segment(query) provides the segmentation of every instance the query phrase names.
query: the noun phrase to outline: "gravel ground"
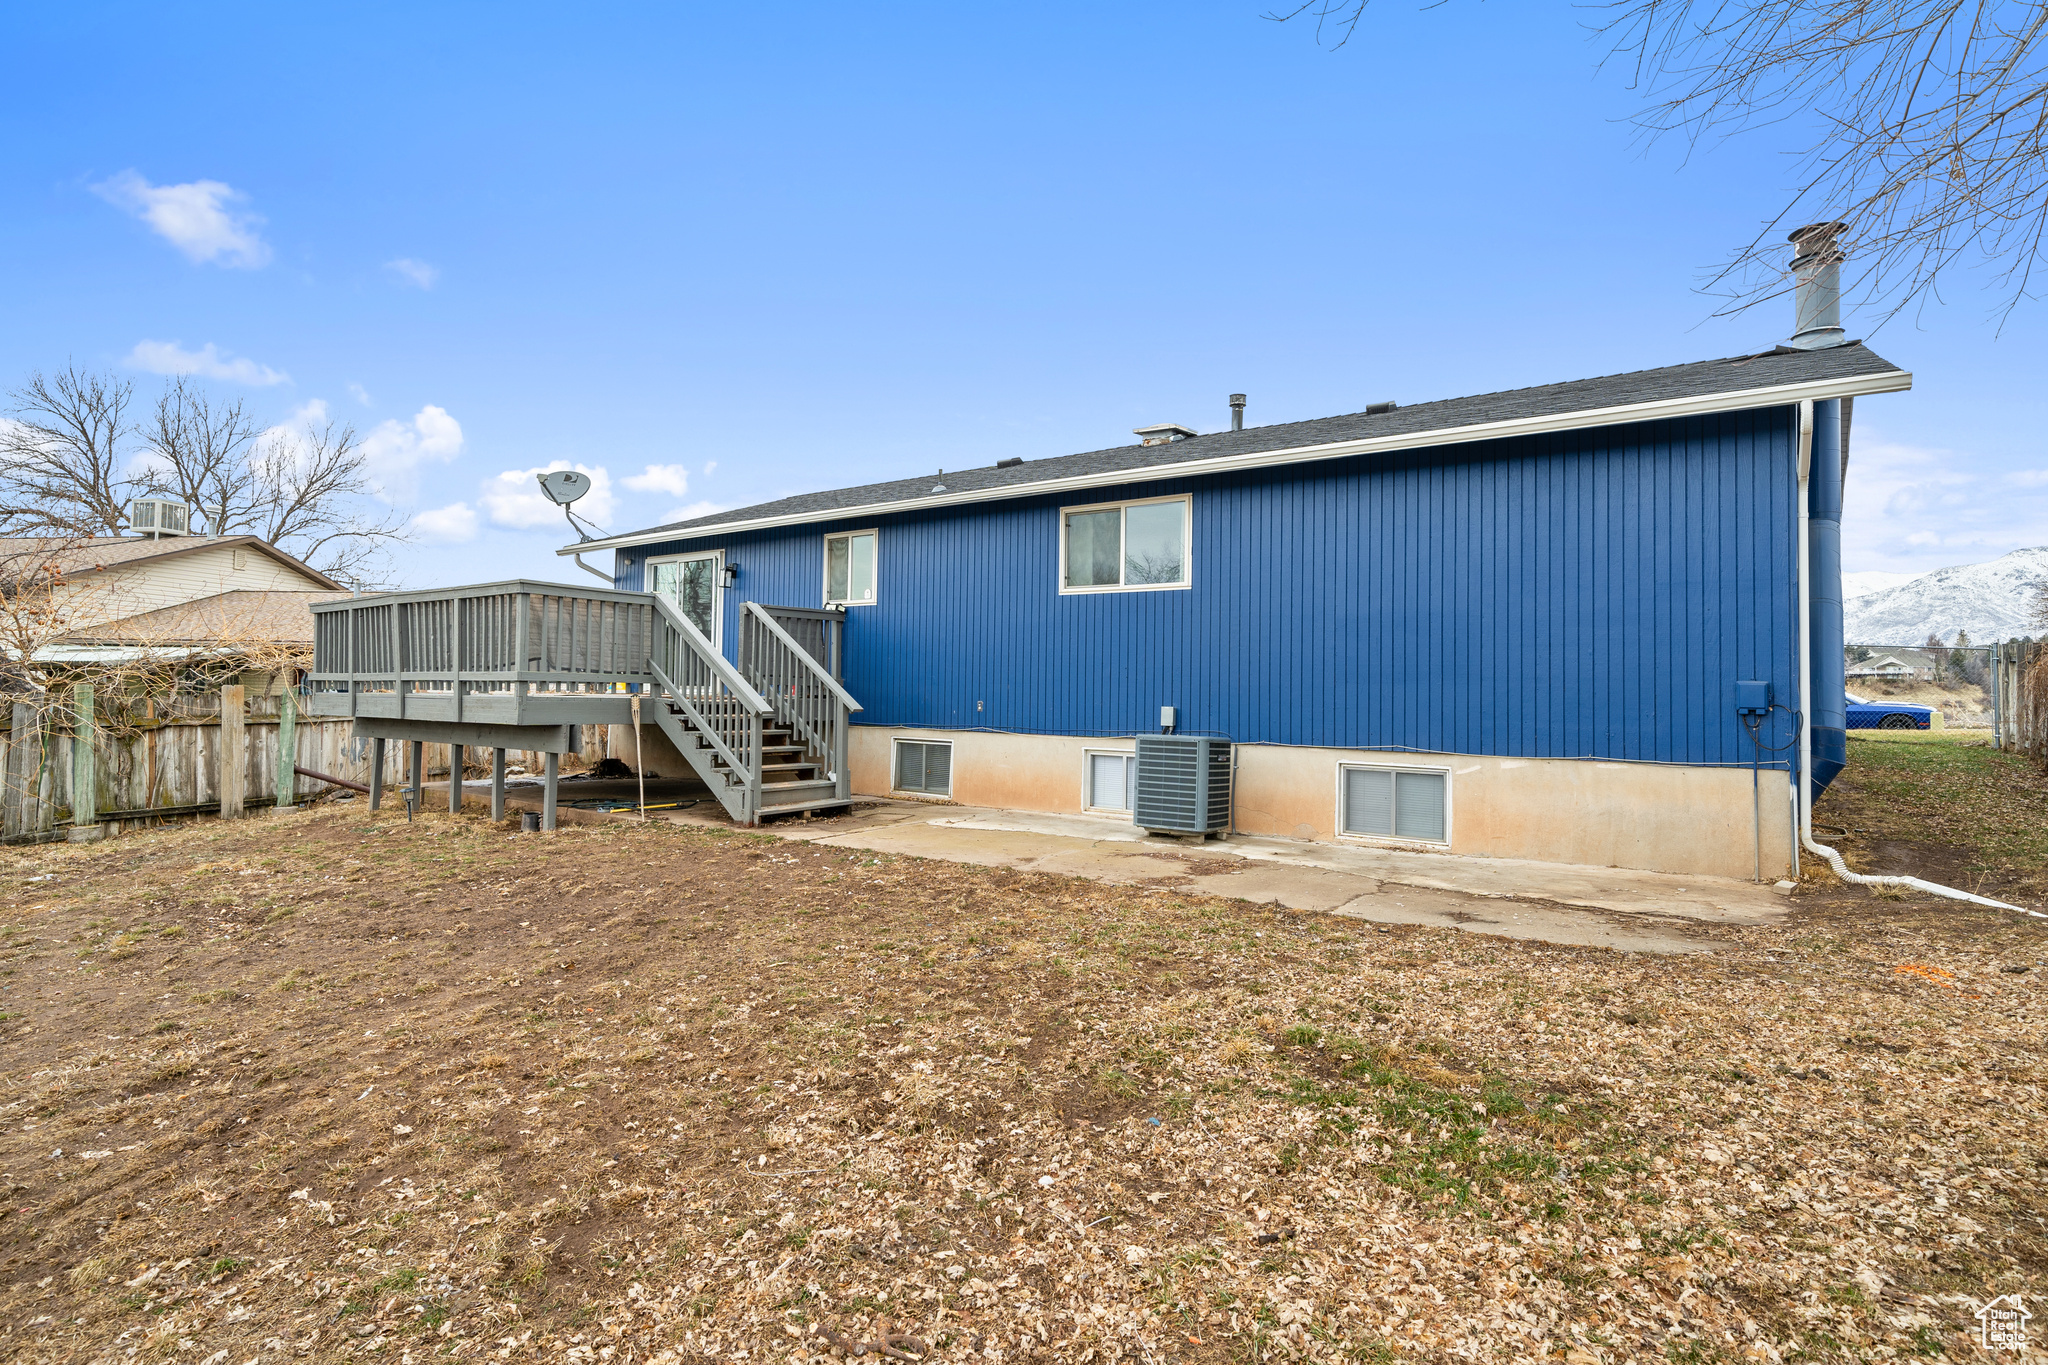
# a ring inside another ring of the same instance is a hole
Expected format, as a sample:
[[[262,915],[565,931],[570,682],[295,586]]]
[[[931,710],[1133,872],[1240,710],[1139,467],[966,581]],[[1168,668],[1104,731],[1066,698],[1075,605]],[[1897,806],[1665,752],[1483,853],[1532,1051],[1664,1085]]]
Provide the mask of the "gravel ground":
[[[2042,927],[1998,912],[1829,892],[1816,880],[1787,926],[1722,932],[1724,952],[1680,960],[1354,923],[1166,892],[816,848],[714,829],[613,826],[518,838],[477,818],[370,816],[359,808],[183,828],[89,846],[8,850],[1,1011],[0,1355],[23,1361],[479,1360],[806,1361],[856,1355],[951,1361],[1828,1360],[1976,1358],[1973,1309],[1998,1293],[2038,1293],[2048,1261],[2043,1187]]]

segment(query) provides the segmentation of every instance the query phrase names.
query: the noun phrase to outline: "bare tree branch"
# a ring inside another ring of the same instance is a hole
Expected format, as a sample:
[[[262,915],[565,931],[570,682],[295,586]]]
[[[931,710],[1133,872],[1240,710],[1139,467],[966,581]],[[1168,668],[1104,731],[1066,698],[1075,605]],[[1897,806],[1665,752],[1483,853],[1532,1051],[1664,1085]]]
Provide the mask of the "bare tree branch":
[[[245,520],[260,498],[257,480],[249,464],[250,447],[260,430],[239,399],[219,403],[181,378],[172,381],[157,401],[143,435],[148,447],[141,466],[151,491],[171,495],[202,514],[209,534],[222,534],[221,526]]]
[[[129,499],[140,488],[126,476],[127,408],[132,395],[129,383],[69,366],[51,376],[35,372],[21,388],[10,392],[8,420],[0,421],[0,535],[104,536],[122,533]]]
[[[244,521],[231,524],[276,544],[334,578],[363,586],[377,586],[388,565],[388,548],[408,539],[406,518],[394,511],[379,515],[367,510],[371,484],[366,459],[351,424],[328,421],[324,426],[308,421],[298,433],[275,429],[255,444],[247,464],[256,491]]]
[[[1853,263],[1845,288],[1879,310],[1880,321],[1934,295],[1943,276],[1964,263],[1986,263],[1999,287],[2001,317],[2032,293],[2048,235],[2048,0],[1604,0],[1599,31],[1647,103],[1635,120],[1651,139],[1676,135],[1693,143],[1781,125],[1804,144],[1779,212],[1715,272],[1707,288],[1727,300],[1722,312],[1748,308],[1789,288],[1782,241],[1788,225],[1840,219],[1852,225],[1844,244]],[[1314,16],[1319,41],[1334,32],[1341,47],[1362,19],[1370,0],[1311,0],[1272,19]]]

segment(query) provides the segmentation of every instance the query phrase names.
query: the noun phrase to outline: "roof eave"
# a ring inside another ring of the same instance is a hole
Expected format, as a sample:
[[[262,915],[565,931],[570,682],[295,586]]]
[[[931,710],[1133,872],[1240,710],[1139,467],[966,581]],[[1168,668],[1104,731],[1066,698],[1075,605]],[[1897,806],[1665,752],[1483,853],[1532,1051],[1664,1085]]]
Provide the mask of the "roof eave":
[[[659,528],[560,547],[559,556],[817,522],[922,510],[1168,478],[1182,478],[1377,453],[1462,444],[1558,431],[1661,420],[1907,390],[1913,382],[1909,371],[1894,371],[1533,417],[1425,431],[1139,467],[900,500],[677,528]]]

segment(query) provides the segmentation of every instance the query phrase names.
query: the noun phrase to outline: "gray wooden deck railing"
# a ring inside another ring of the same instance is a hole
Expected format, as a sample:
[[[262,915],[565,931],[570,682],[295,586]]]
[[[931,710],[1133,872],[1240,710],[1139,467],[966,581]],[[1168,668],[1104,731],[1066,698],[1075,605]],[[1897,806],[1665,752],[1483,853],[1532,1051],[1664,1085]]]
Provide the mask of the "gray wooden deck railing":
[[[627,689],[655,681],[649,667],[655,599],[645,594],[513,581],[450,589],[406,592],[317,603],[310,708],[315,714],[407,720],[529,725],[627,722]]]
[[[792,741],[776,740],[784,778],[793,742],[829,769],[837,799],[851,797],[847,760],[848,712],[861,708],[837,681],[844,613],[749,605],[741,612],[740,663],[728,662],[675,606],[654,594],[519,581],[344,599],[315,605],[315,655],[306,707],[308,715],[433,724],[544,726],[631,723],[634,694],[653,700],[642,712],[668,735],[736,819],[751,824],[763,812],[764,734],[770,727],[791,731]],[[814,781],[780,788],[786,799],[821,804]]]
[[[844,620],[822,610],[815,614],[799,609],[767,608],[749,601],[741,614],[740,669],[773,708],[776,719],[789,726],[810,751],[828,760],[836,796],[851,796],[848,766],[849,713],[863,709],[837,680],[838,632]],[[788,626],[813,637],[808,646]]]

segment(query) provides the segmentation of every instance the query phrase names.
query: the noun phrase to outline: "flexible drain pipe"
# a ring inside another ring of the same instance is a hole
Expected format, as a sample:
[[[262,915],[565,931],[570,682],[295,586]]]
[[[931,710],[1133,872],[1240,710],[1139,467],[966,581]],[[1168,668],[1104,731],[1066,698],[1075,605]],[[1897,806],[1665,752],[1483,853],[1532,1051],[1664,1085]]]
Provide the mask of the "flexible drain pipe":
[[[1811,832],[1812,780],[1811,613],[1809,547],[1809,478],[1811,471],[1815,405],[1811,399],[1798,404],[1798,482],[1799,679],[1801,705],[1800,766],[1795,789],[1800,845],[1826,860],[1838,878],[1852,885],[1911,888],[1946,898],[2014,911],[2046,920],[2048,915],[1915,877],[1902,875],[1866,875],[1852,872],[1836,849],[1816,843]]]

